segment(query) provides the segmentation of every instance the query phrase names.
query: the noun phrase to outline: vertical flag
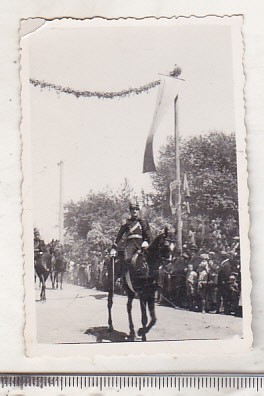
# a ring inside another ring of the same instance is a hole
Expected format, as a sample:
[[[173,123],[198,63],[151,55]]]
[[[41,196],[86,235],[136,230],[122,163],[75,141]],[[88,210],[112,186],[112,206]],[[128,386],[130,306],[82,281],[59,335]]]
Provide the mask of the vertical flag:
[[[190,214],[190,203],[189,205],[190,192],[188,184],[188,182],[186,174],[184,174],[183,183],[183,188],[185,196],[185,200],[186,208],[187,213]]]
[[[176,214],[178,207],[177,208],[177,203],[178,199],[177,198],[178,187],[178,183],[175,179],[175,181],[172,181],[169,186],[170,192],[169,202],[170,204],[171,212],[173,215]]]
[[[177,95],[176,78],[170,77],[164,77],[161,81],[159,88],[154,114],[150,130],[147,139],[145,149],[143,168],[143,173],[151,172],[155,172],[156,168],[154,160],[153,149],[153,144],[154,136],[158,128],[168,109],[173,106],[174,99]]]

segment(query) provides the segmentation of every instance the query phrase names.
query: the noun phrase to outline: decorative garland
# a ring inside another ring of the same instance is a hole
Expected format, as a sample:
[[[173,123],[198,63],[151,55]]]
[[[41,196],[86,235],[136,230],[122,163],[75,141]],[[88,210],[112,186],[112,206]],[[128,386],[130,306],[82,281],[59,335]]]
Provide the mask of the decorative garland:
[[[38,86],[42,89],[54,90],[58,93],[73,94],[76,98],[83,97],[89,98],[93,97],[97,97],[99,99],[106,99],[123,98],[132,95],[138,95],[144,92],[146,93],[160,84],[162,80],[157,80],[144,85],[137,88],[131,88],[124,90],[116,92],[109,92],[87,91],[81,91],[72,89],[68,87],[64,87],[43,81],[33,79],[29,79],[29,82],[36,87]]]
[[[89,97],[87,98],[96,97],[99,99],[106,99],[123,98],[132,95],[138,95],[144,92],[146,93],[160,84],[162,80],[153,81],[145,85],[141,86],[137,88],[131,88],[124,90],[116,92],[108,92],[88,91],[84,91],[74,90],[68,87],[64,87],[43,81],[41,81],[34,79],[29,79],[29,82],[36,87],[38,86],[42,89],[47,89],[51,90],[52,89],[59,93],[73,94],[76,98],[83,97]],[[164,76],[175,78],[178,78],[181,73],[181,68],[175,65],[173,70],[168,73],[170,74],[164,74]]]

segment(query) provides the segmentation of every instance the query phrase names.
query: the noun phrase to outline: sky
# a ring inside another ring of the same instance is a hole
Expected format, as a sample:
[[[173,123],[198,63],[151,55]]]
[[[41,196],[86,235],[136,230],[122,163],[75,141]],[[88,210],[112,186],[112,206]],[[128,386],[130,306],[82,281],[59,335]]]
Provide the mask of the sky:
[[[228,133],[235,131],[234,84],[231,29],[228,23],[213,24],[209,19],[207,23],[162,23],[156,21],[148,25],[142,21],[135,24],[123,22],[122,26],[113,24],[97,26],[93,23],[50,22],[23,39],[27,41],[28,77],[79,90],[116,91],[139,86],[161,78],[160,74],[172,70],[175,64],[181,67],[183,81],[176,81],[175,91],[179,96],[179,134],[183,138],[216,130]],[[146,139],[152,122],[159,87],[145,93],[120,99],[77,98],[72,95],[58,94],[53,90],[47,90],[28,84],[29,94],[32,167],[33,211],[34,225],[38,227],[45,241],[58,236],[59,188],[59,161],[64,161],[63,186],[63,203],[83,199],[90,190],[99,191],[108,186],[116,192],[126,177],[137,193],[143,188],[148,192],[151,188],[149,174],[142,174],[143,158]],[[154,140],[154,152],[157,160],[159,148],[174,131],[173,101],[165,110]]]

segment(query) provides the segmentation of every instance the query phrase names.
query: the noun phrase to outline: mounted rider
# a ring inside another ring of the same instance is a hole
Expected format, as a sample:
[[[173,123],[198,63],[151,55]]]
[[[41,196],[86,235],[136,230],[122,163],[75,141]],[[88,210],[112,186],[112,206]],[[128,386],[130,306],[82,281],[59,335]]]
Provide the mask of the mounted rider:
[[[36,229],[34,229],[34,263],[35,267],[37,264],[42,264],[42,256],[45,250],[45,245],[44,241],[40,239],[40,234],[38,230]]]
[[[134,254],[142,248],[147,248],[151,240],[151,233],[150,228],[148,222],[144,219],[140,219],[139,214],[140,209],[138,203],[130,203],[129,207],[130,213],[130,217],[126,221],[121,227],[118,233],[114,243],[112,247],[112,254],[114,254],[117,250],[118,245],[122,238],[124,238],[124,246],[125,244],[124,252],[125,266],[127,269],[129,265]]]

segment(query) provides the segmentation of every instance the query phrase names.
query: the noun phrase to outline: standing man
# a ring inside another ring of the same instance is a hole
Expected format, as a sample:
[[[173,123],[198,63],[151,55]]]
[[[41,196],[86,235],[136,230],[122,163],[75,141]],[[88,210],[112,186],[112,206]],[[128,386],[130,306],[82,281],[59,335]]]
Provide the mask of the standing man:
[[[143,247],[147,247],[151,240],[151,234],[149,225],[147,221],[139,217],[139,205],[136,203],[130,203],[129,210],[130,208],[130,218],[126,220],[125,224],[122,225],[118,233],[112,248],[116,250],[118,245],[124,235],[125,239],[125,248],[124,253],[125,263],[126,267],[128,267],[132,258],[135,253]]]

